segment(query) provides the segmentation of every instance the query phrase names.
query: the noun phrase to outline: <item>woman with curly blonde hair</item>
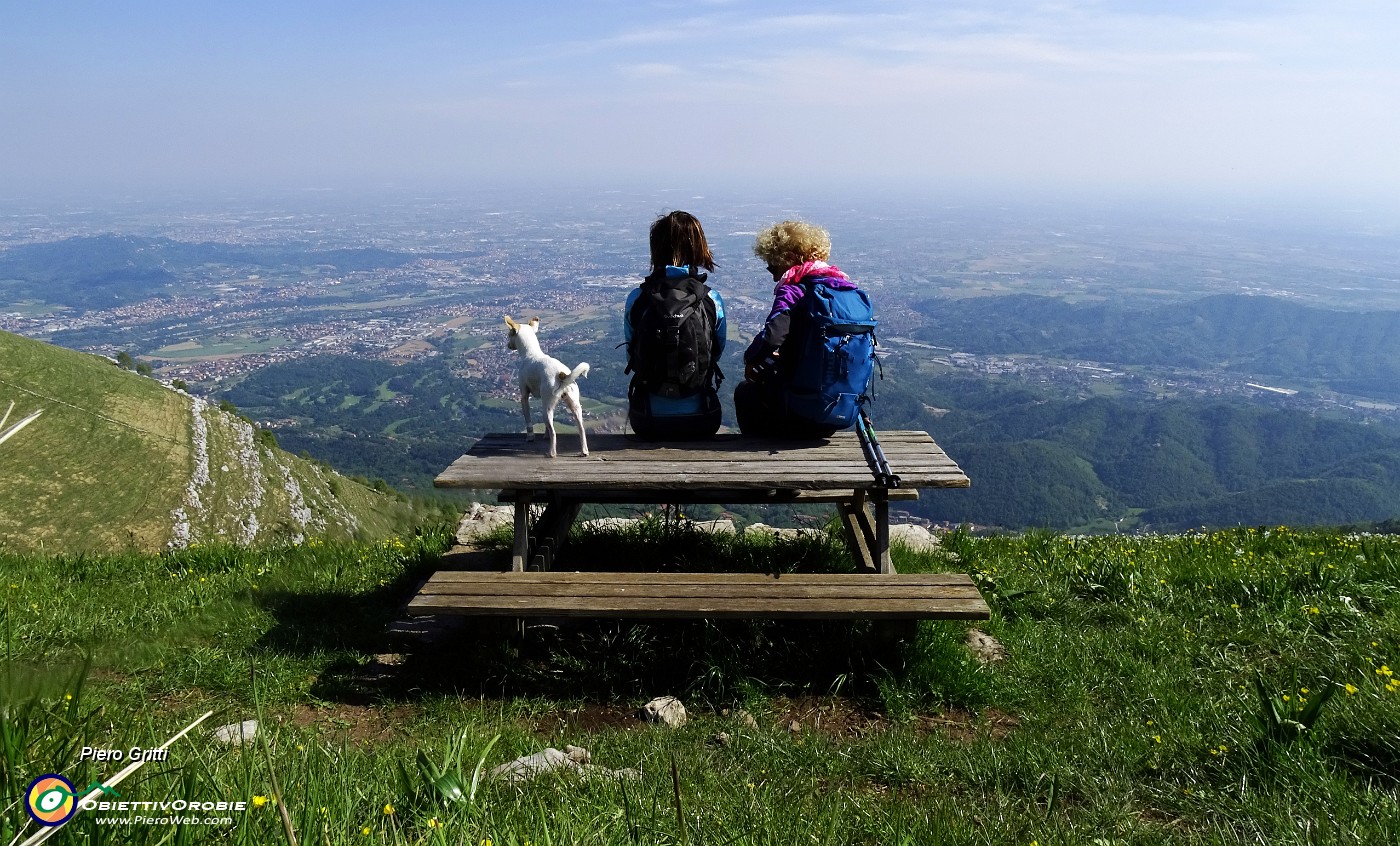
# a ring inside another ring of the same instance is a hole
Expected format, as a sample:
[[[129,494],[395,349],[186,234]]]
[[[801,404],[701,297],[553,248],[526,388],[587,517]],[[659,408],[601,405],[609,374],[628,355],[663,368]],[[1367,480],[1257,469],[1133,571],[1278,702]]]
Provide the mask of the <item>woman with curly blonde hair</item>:
[[[783,390],[796,366],[797,344],[791,342],[802,332],[802,311],[794,309],[813,282],[820,281],[833,290],[850,290],[859,288],[841,270],[827,263],[831,249],[830,235],[823,227],[800,221],[788,220],[765,228],[755,237],[754,252],[764,262],[775,283],[773,304],[764,326],[745,351],[745,380],[736,387],[734,398],[739,428],[746,434],[787,437],[825,437],[836,431],[828,426],[819,426],[790,414],[782,399]]]

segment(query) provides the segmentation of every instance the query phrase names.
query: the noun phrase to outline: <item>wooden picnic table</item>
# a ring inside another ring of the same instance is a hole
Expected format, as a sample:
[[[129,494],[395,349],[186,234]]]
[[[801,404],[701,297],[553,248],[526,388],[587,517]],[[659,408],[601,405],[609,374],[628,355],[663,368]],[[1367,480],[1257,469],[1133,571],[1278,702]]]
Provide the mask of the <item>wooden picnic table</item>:
[[[967,574],[896,574],[889,555],[889,502],[918,498],[918,489],[967,487],[970,480],[925,432],[901,431],[879,435],[887,460],[902,482],[898,488],[880,486],[853,431],[813,441],[779,441],[728,434],[701,441],[657,443],[611,433],[590,437],[591,455],[546,457],[542,441],[526,442],[524,434],[487,434],[434,480],[439,487],[498,491],[498,500],[516,504],[510,572],[443,571],[433,575],[408,605],[410,614],[463,614],[505,617],[556,616],[835,619],[871,618],[902,626],[918,619],[986,619],[991,612]],[[838,574],[555,572],[555,557],[584,503],[694,504],[801,503],[830,502],[838,506],[847,545],[862,573]],[[532,504],[546,506],[531,524]]]
[[[897,489],[878,485],[855,432],[840,432],[829,438],[807,441],[784,441],[729,434],[694,442],[649,442],[616,433],[590,437],[590,456],[564,455],[549,459],[539,441],[527,442],[524,434],[487,434],[434,480],[437,487],[500,490],[500,500],[516,503],[512,570],[552,570],[553,558],[585,503],[722,504],[836,502],[849,546],[858,566],[868,572],[889,573],[889,500],[918,498],[918,489],[968,487],[969,479],[924,431],[893,431],[879,435],[887,461],[902,482]],[[547,507],[533,527],[529,524],[530,504],[543,503]]]

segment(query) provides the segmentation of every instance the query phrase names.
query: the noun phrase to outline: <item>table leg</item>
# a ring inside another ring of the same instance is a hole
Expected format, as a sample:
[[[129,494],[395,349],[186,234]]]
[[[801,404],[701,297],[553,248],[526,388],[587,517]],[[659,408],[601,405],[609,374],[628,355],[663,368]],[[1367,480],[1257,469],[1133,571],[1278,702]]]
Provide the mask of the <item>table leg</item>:
[[[582,503],[570,500],[565,500],[555,496],[551,500],[544,513],[537,522],[536,543],[531,557],[530,566],[532,570],[547,571],[552,570],[554,556],[567,540],[569,532],[581,509]]]
[[[533,492],[526,490],[521,490],[516,493],[514,508],[514,532],[511,567],[514,572],[524,572],[529,550],[529,518]]]
[[[838,502],[838,511],[848,547],[857,565],[862,571],[870,573],[878,572],[879,564],[874,554],[877,540],[869,521],[864,491],[856,490],[850,502]]]
[[[875,552],[878,570],[882,574],[891,574],[895,572],[890,556],[889,545],[889,507],[888,498],[883,490],[874,493],[874,510]]]

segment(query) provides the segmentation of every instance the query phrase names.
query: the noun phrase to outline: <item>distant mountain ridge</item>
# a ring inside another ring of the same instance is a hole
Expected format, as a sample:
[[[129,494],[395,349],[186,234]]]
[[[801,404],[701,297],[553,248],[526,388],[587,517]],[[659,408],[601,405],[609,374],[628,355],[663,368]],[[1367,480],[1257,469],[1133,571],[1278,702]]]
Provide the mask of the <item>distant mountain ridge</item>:
[[[172,296],[171,287],[183,275],[206,273],[204,266],[212,263],[267,268],[331,265],[345,272],[365,269],[399,267],[428,256],[373,248],[317,248],[299,244],[253,245],[177,241],[172,239],[105,234],[69,238],[53,242],[25,244],[0,252],[0,302],[32,300],[81,309],[109,308],[157,297]]]
[[[0,446],[0,551],[82,552],[132,548],[148,551],[206,543],[254,544],[278,541],[294,542],[313,536],[372,539],[388,536],[409,520],[408,505],[276,448],[247,421],[146,377],[120,369],[107,360],[0,332],[0,414],[14,401],[16,418],[42,408],[42,416]]]
[[[1023,295],[962,300],[925,299],[915,305],[927,322],[915,334],[920,340],[970,353],[1021,353],[1131,365],[1171,366],[1323,381],[1335,390],[1400,401],[1400,312],[1348,312],[1316,308],[1274,297],[1225,294],[1183,303],[1145,308],[1112,303],[1073,304],[1045,296]]]

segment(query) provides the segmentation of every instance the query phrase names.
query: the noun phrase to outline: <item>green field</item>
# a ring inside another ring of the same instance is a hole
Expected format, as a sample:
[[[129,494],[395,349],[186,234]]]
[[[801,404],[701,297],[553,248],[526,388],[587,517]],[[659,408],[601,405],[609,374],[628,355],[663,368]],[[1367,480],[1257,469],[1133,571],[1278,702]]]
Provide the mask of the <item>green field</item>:
[[[531,630],[524,641],[478,626],[400,655],[382,632],[448,541],[442,533],[366,545],[312,543],[244,550],[213,546],[156,556],[2,557],[6,656],[0,789],[16,798],[39,773],[62,772],[78,785],[109,776],[117,767],[76,760],[79,747],[154,746],[210,708],[220,724],[261,717],[267,742],[229,749],[198,730],[119,789],[128,800],[221,799],[251,802],[228,826],[101,825],[85,810],[69,826],[64,843],[289,843],[280,807],[300,843],[493,844],[1285,844],[1393,842],[1400,823],[1400,665],[1400,537],[1275,528],[1188,535],[1084,538],[1047,533],[982,538],[953,533],[936,553],[895,552],[900,571],[969,571],[994,609],[986,629],[1005,645],[1006,659],[982,667],[962,646],[966,625],[924,622],[903,646],[884,645],[870,624],[721,622],[599,623]],[[628,533],[575,533],[575,560],[676,561],[693,568],[840,570],[850,566],[835,535],[791,541],[715,536],[654,523]],[[598,766],[640,769],[637,781],[552,775],[517,786],[486,779],[472,790],[473,771],[565,743],[587,747]],[[631,712],[660,693],[681,696],[691,721],[678,730],[643,727]],[[20,806],[8,805],[0,832],[5,841],[34,831]]]
[[[251,338],[222,338],[216,339],[207,339],[203,342],[185,342],[164,347],[151,351],[147,357],[176,361],[247,355],[270,351],[287,345],[290,341],[285,338],[272,338],[256,340]]]

